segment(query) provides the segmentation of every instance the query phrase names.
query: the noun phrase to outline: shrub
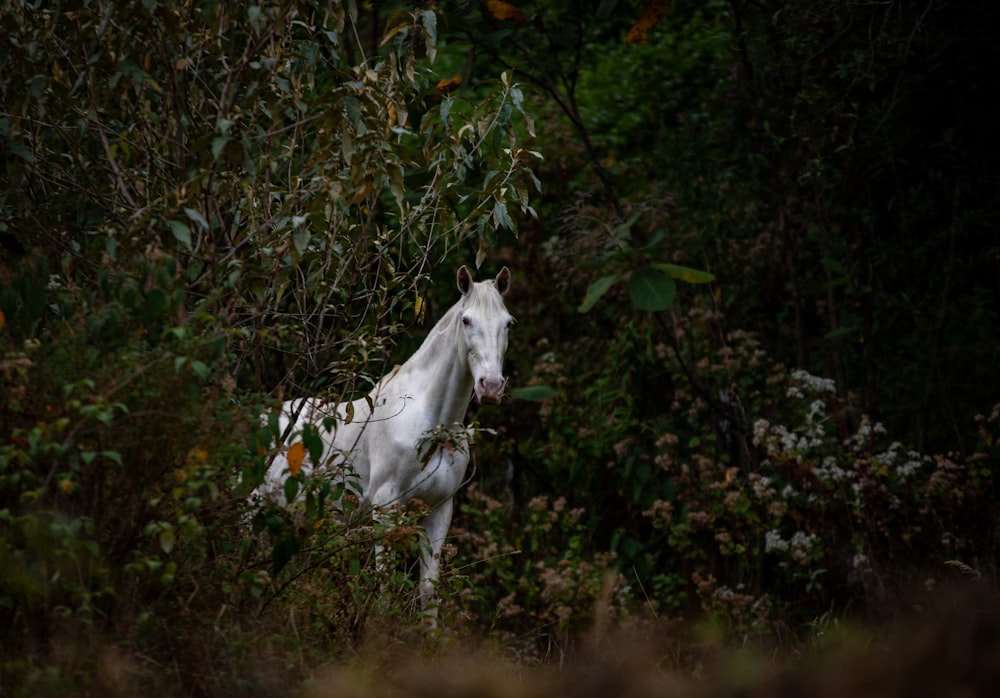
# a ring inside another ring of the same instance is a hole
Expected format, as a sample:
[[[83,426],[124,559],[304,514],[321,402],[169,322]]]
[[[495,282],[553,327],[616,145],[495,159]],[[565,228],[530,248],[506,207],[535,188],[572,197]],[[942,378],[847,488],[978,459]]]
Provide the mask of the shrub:
[[[455,541],[450,562],[451,584],[447,598],[450,612],[473,621],[473,627],[489,627],[493,638],[524,658],[537,658],[537,652],[570,651],[580,635],[595,625],[624,615],[628,591],[621,575],[615,571],[615,554],[588,550],[583,508],[570,508],[565,497],[535,496],[516,513],[472,484],[465,493],[453,535]]]

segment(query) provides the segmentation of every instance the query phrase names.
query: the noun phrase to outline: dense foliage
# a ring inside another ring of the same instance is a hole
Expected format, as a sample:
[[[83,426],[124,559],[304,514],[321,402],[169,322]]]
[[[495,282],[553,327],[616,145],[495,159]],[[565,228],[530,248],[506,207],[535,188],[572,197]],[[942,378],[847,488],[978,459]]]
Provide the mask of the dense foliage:
[[[441,587],[443,629],[419,636],[425,652],[448,638],[485,638],[519,661],[563,660],[613,627],[688,643],[660,667],[698,671],[708,644],[800,648],[846,617],[882,619],[928,603],[949,579],[966,578],[994,593],[998,542],[995,478],[1000,430],[997,351],[997,135],[983,103],[1000,62],[992,31],[1000,12],[989,2],[626,2],[347,3],[298,1],[152,0],[130,4],[94,1],[2,4],[0,61],[0,347],[0,382],[0,692],[16,696],[71,693],[279,694],[323,665],[407,638],[420,621],[407,564],[420,542],[412,509],[387,522],[347,526],[329,511],[343,493],[296,475],[286,487],[308,492],[303,513],[262,506],[249,494],[262,477],[273,433],[258,417],[282,395],[321,394],[336,400],[362,394],[452,301],[455,265],[511,266],[516,278],[507,305],[518,318],[508,356],[512,398],[498,408],[476,410],[475,482],[462,493]],[[395,569],[371,563],[375,538],[399,552]]]
[[[513,496],[512,523],[493,535],[510,551],[523,549],[521,529],[533,522],[532,495],[565,496],[573,524],[524,559],[519,584],[531,588],[538,555],[569,569],[563,578],[582,584],[577,547],[612,553],[629,592],[666,614],[708,611],[742,632],[772,632],[777,622],[795,627],[846,606],[878,615],[902,588],[937,584],[967,563],[992,579],[997,542],[994,512],[997,414],[993,354],[996,343],[996,137],[977,101],[999,56],[981,29],[996,10],[986,5],[811,3],[720,3],[676,6],[641,46],[620,41],[633,18],[622,3],[603,3],[596,15],[574,13],[573,3],[539,3],[533,20],[471,38],[482,66],[499,59],[537,85],[547,143],[543,199],[554,203],[553,227],[531,237],[538,245],[517,251],[533,299],[519,328],[534,350],[518,366],[518,382],[543,385],[554,392],[539,409],[510,410],[496,416],[508,438],[482,459],[513,466],[514,480],[485,485],[473,498]],[[651,313],[634,280],[649,288],[649,271],[669,270],[688,282],[706,280],[690,268],[710,270],[717,281],[706,287],[679,283],[670,311]],[[511,627],[524,633],[551,612],[546,602],[513,618]],[[493,578],[487,608],[504,599],[509,586]],[[470,532],[483,524],[476,504]]]

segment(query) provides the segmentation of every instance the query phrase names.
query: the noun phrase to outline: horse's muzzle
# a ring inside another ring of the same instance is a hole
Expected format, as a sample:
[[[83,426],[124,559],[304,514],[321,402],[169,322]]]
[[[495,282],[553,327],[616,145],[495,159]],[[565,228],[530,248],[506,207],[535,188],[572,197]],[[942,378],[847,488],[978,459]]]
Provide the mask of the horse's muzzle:
[[[482,376],[478,379],[475,388],[476,397],[480,404],[487,405],[492,405],[499,404],[503,395],[507,383],[507,379],[498,375]]]

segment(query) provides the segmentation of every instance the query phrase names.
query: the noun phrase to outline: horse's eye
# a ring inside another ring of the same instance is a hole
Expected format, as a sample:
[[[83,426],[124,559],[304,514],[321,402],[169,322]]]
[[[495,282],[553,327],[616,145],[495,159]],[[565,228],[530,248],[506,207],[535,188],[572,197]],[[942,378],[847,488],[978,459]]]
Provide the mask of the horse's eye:
[[[467,317],[463,317],[462,320],[464,326],[468,327],[472,325],[472,323],[471,319]]]
[[[506,326],[508,329],[511,328],[514,323],[513,319],[507,321]]]

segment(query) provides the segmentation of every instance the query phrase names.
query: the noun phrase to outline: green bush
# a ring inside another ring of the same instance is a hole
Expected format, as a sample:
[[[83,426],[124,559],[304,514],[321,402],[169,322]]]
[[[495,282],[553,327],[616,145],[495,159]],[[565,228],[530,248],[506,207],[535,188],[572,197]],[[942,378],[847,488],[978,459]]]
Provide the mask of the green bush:
[[[564,353],[540,351],[525,372],[527,382],[552,386],[542,403],[517,401],[493,424],[501,437],[481,450],[483,463],[516,463],[522,497],[503,507],[498,503],[511,484],[488,477],[485,492],[472,491],[461,527],[482,532],[468,548],[483,554],[463,563],[470,570],[489,570],[490,589],[517,591],[503,604],[500,591],[487,596],[486,609],[527,606],[534,618],[554,617],[562,608],[578,631],[594,622],[595,591],[585,561],[598,560],[628,580],[615,602],[636,613],[651,609],[666,618],[705,612],[719,621],[730,636],[775,637],[781,627],[801,628],[835,608],[878,615],[895,593],[930,589],[956,577],[958,562],[991,574],[997,539],[993,520],[996,414],[979,418],[979,445],[970,455],[922,453],[893,439],[885,426],[870,419],[852,399],[837,395],[834,381],[776,363],[753,334],[733,331],[718,343],[709,329],[717,318],[703,296],[675,312],[673,328],[648,316],[596,319],[616,329],[595,333]],[[535,568],[536,582],[543,579],[556,549],[580,586],[578,606],[566,607],[520,580],[521,570]],[[518,542],[531,537],[533,505],[549,501],[531,493],[538,488],[566,493],[560,503],[572,515],[549,513],[562,524],[546,535],[554,550]],[[661,339],[668,327],[685,342],[678,351]],[[608,363],[587,362],[600,351]],[[483,579],[484,571],[469,573],[473,580]],[[688,355],[704,357],[691,366]]]
[[[511,645],[511,651],[532,653],[546,644],[568,648],[602,616],[602,622],[625,614],[627,595],[623,577],[615,570],[615,554],[588,550],[583,508],[570,508],[564,496],[552,500],[541,494],[521,506],[517,516],[499,501],[481,492],[473,483],[464,496],[459,522],[451,531],[455,540],[450,565],[452,575],[449,599],[452,613],[474,619],[473,627],[486,624],[497,641]]]

